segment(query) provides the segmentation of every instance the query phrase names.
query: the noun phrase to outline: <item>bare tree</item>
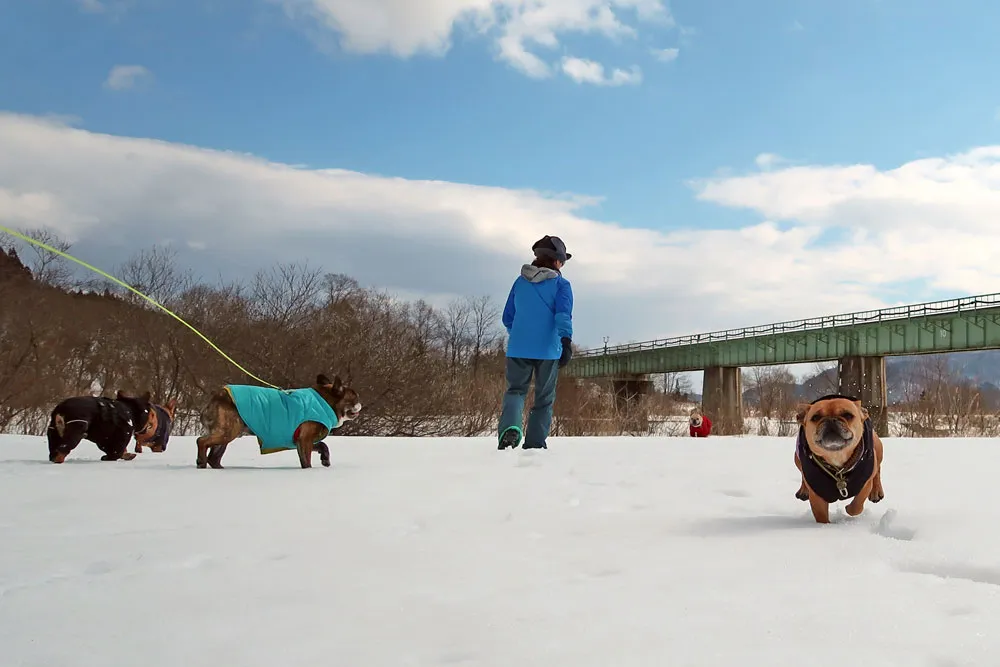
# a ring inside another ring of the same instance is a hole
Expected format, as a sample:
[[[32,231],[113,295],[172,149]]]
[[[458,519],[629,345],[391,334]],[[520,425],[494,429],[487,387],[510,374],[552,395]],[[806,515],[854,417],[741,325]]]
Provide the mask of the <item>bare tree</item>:
[[[429,354],[433,350],[437,335],[445,327],[440,315],[425,300],[419,300],[409,306],[409,320],[412,326],[412,333],[410,340],[414,354],[419,357]]]
[[[500,338],[500,334],[497,323],[500,317],[499,309],[490,296],[471,297],[467,299],[469,314],[469,333],[471,340],[472,367],[474,375],[479,373],[480,361],[485,352],[493,348]]]
[[[964,435],[977,426],[980,433],[992,431],[997,427],[983,416],[983,399],[982,390],[969,380],[963,378],[960,372],[949,364],[948,358],[941,355],[929,355],[913,361],[901,379],[905,403],[911,416],[903,424],[910,433],[923,436],[946,435]]]
[[[676,401],[684,401],[688,399],[693,390],[690,379],[685,373],[664,373],[660,379],[662,393]]]
[[[68,261],[56,253],[32,244],[26,244],[29,251],[25,262],[35,279],[44,284],[64,288],[70,287],[73,282],[73,272]],[[19,229],[18,231],[31,239],[45,244],[61,252],[67,253],[73,245],[51,229],[46,227],[39,228]],[[0,233],[0,247],[6,246],[11,248],[15,248],[15,238],[6,233]]]
[[[143,249],[134,254],[117,269],[117,273],[121,280],[147,296],[162,304],[166,304],[174,300],[182,293],[193,286],[195,282],[191,273],[180,269],[177,264],[177,252],[175,248],[155,245],[148,250]],[[121,290],[115,285],[114,290],[122,293],[126,301],[143,306],[147,305],[142,299],[130,291]]]
[[[473,314],[469,301],[465,299],[456,299],[451,302],[443,314],[441,325],[441,336],[444,342],[447,353],[450,357],[452,367],[457,366],[464,361],[472,338],[471,326]]]
[[[807,378],[804,384],[809,387],[818,396],[837,393],[839,390],[839,380],[837,370],[835,366],[831,367],[821,363],[817,363],[813,365],[811,377]]]
[[[326,295],[327,305],[331,307],[335,307],[358,295],[361,291],[361,287],[357,280],[343,274],[335,273],[328,273],[323,276],[323,285]]]
[[[250,291],[252,315],[270,324],[286,327],[297,327],[312,314],[320,301],[325,289],[327,296],[331,296],[331,281],[327,280],[324,286],[323,272],[318,269],[310,269],[306,264],[288,263],[278,265],[271,269],[259,271],[255,274]]]
[[[791,425],[788,423],[795,411],[796,402],[795,391],[796,383],[788,368],[759,366],[749,369],[750,391],[755,395],[758,409],[759,435],[769,435],[771,430],[770,426],[772,419],[777,419],[779,423],[776,435],[783,436],[790,435]]]

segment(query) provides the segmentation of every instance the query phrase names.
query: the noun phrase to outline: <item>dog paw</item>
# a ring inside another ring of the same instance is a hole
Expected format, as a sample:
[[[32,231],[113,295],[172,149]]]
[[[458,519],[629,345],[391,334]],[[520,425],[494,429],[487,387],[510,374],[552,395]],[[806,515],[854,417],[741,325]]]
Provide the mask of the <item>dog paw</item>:
[[[859,516],[863,513],[864,507],[862,506],[855,506],[853,503],[848,505],[845,509],[846,514],[851,517],[855,517]]]
[[[196,463],[197,468],[202,469],[208,468],[207,467],[207,462],[205,461],[200,460],[196,461]]]
[[[795,497],[801,501],[808,501],[809,499],[808,491],[806,489],[799,487],[801,488],[795,492]]]
[[[130,452],[126,452],[124,453],[123,453],[121,458],[124,460],[129,461],[133,460],[136,458],[136,454]]]
[[[869,495],[868,500],[873,503],[878,503],[884,499],[884,492],[877,489],[873,489]]]
[[[329,447],[323,440],[314,445],[314,451],[319,453],[321,464],[325,467],[330,467],[331,463]]]

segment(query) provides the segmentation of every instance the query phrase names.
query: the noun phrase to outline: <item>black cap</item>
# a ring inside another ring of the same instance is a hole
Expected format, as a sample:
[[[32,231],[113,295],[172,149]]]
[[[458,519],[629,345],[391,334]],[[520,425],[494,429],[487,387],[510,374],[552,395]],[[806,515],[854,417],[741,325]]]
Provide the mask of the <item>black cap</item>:
[[[566,251],[566,247],[563,241],[559,237],[546,235],[533,244],[532,249],[536,257],[548,257],[565,263],[573,256]]]

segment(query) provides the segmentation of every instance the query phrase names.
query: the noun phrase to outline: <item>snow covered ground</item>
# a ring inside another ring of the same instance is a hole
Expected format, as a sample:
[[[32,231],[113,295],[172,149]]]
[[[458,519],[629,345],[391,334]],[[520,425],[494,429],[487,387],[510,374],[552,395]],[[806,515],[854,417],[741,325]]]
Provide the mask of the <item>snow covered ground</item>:
[[[334,467],[301,471],[294,453],[260,456],[249,438],[231,445],[223,472],[195,469],[193,438],[172,439],[167,454],[143,454],[133,462],[99,463],[97,447],[85,442],[64,466],[49,465],[41,438],[3,436],[0,447],[0,665],[14,666],[275,667],[489,666],[494,667],[742,667],[757,666],[988,667],[1000,663],[1000,544],[996,477],[1000,462],[1000,440],[887,440],[883,477],[887,498],[852,520],[838,508],[833,525],[818,526],[793,494],[798,484],[789,438],[554,440],[546,452],[498,451],[491,440],[409,440],[331,439]]]

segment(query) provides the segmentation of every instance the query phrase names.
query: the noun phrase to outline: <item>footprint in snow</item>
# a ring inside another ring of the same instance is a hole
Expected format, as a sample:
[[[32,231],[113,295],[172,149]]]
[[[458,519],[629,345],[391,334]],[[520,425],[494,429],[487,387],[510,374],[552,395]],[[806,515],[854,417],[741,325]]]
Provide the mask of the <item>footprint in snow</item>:
[[[84,573],[87,575],[96,576],[108,574],[116,569],[110,562],[104,561],[98,561],[90,564],[85,568]]]
[[[898,571],[906,573],[927,575],[947,580],[953,579],[962,580],[985,585],[1000,586],[1000,569],[993,567],[989,567],[957,563],[934,562],[928,561],[909,561],[911,562],[896,563],[895,567]]]
[[[903,541],[912,541],[916,534],[916,530],[905,526],[896,525],[896,518],[898,514],[896,510],[890,509],[883,514],[879,521],[872,529],[873,533],[889,539],[893,539]]]

